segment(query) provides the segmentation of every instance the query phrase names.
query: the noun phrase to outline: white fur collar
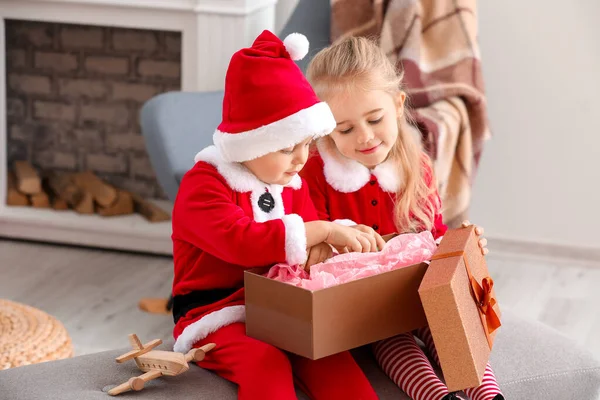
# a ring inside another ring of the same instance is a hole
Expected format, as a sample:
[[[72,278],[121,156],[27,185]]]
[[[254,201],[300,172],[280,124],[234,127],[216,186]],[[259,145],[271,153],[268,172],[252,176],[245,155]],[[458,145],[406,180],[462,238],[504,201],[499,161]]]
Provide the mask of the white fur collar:
[[[219,151],[215,146],[210,146],[197,153],[194,159],[195,162],[202,161],[206,162],[214,166],[225,179],[231,188],[237,192],[241,193],[250,192],[257,190],[263,190],[268,187],[271,190],[281,192],[283,188],[283,185],[267,184],[261,181],[245,167],[241,163],[225,161]],[[302,180],[297,174],[286,186],[295,189],[300,189],[302,185]]]
[[[377,179],[379,185],[385,192],[394,193],[398,192],[402,181],[399,172],[393,162],[387,160],[377,166],[371,170],[358,162],[345,157],[336,149],[330,151],[323,145],[321,139],[317,143],[317,147],[324,164],[324,173],[326,181],[337,191],[345,193],[349,193],[357,191],[367,184],[373,174]]]

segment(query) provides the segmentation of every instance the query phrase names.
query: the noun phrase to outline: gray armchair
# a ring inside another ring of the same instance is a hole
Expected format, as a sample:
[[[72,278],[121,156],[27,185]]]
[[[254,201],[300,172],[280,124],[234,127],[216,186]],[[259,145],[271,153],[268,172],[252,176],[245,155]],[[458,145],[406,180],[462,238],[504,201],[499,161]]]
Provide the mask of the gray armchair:
[[[212,134],[220,122],[223,97],[223,91],[200,93],[173,92],[162,94],[148,101],[144,106],[141,112],[141,126],[151,163],[156,174],[159,183],[169,198],[173,201],[177,193],[180,181],[184,174],[193,166],[195,153],[212,144]]]

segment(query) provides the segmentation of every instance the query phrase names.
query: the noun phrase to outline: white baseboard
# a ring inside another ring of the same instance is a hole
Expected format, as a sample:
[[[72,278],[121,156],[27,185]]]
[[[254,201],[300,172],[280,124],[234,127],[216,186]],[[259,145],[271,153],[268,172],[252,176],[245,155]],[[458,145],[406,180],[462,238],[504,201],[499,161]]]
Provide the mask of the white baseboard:
[[[530,258],[569,261],[588,264],[600,267],[600,248],[579,247],[577,246],[548,243],[529,241],[518,239],[511,239],[500,237],[496,237],[485,235],[488,240],[488,247],[493,254],[518,256]]]

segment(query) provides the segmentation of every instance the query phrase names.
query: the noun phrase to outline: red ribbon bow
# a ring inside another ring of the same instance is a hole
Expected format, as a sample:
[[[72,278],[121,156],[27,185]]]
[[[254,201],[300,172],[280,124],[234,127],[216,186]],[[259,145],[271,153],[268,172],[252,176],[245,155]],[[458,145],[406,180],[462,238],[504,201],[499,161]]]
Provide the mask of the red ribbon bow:
[[[492,348],[492,341],[491,334],[501,326],[500,318],[493,307],[498,303],[492,293],[493,285],[493,280],[490,276],[483,277],[481,284],[473,277],[464,250],[450,253],[435,255],[431,261],[458,256],[462,256],[464,261],[471,288],[471,292],[476,302],[479,313],[490,349]]]

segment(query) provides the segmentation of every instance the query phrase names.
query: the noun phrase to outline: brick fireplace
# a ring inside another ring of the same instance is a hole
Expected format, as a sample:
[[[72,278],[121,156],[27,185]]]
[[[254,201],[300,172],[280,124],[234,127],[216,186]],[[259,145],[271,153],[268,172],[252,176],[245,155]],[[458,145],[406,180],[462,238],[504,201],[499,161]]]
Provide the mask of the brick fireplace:
[[[264,29],[274,29],[274,0],[0,0],[0,55],[5,55],[6,63],[0,63],[0,236],[167,254],[171,253],[170,222],[150,223],[139,215],[104,218],[96,215],[80,215],[76,213],[7,206],[7,168],[18,160],[26,160],[37,169],[70,172],[91,171],[108,184],[145,198],[165,199],[146,153],[138,117],[142,103],[156,95],[170,90],[201,91],[221,89],[227,64],[232,53],[239,48],[250,44],[253,38]]]
[[[71,172],[91,170],[110,184],[148,198],[164,198],[148,159],[138,121],[139,111],[145,101],[160,93],[180,89],[181,73],[181,33],[13,20],[7,20],[5,24],[7,64],[7,157],[9,167],[19,160],[26,160],[41,170],[55,169]]]

